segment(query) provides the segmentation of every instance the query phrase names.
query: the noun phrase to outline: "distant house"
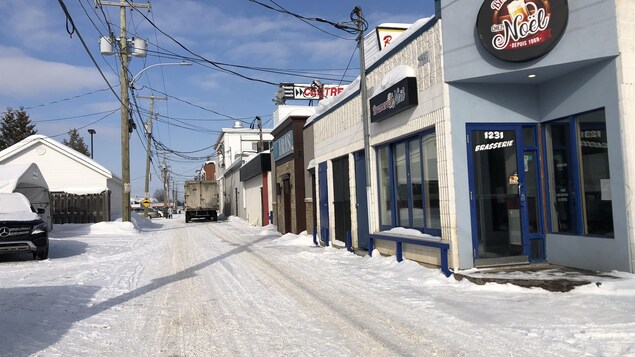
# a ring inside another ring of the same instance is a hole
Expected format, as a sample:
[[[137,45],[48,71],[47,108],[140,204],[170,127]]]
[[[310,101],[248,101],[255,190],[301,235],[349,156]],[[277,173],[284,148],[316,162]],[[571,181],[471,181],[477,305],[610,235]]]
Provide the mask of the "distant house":
[[[214,149],[216,156],[216,160],[214,168],[220,198],[220,211],[226,216],[235,215],[240,217],[246,219],[246,207],[247,201],[243,199],[244,193],[244,187],[240,180],[240,174],[241,166],[251,157],[259,153],[259,143],[261,138],[259,129],[244,128],[241,122],[237,121],[232,128],[223,128],[214,145]],[[271,134],[272,129],[268,129],[262,128],[262,147],[260,151],[270,150],[273,137]],[[267,216],[272,207],[267,207],[264,214]],[[209,174],[210,172],[207,168],[204,173]]]
[[[32,135],[0,152],[0,164],[27,164],[36,163],[45,179],[52,197],[52,208],[53,223],[85,223],[112,220],[121,216],[122,203],[122,180],[114,175],[107,169],[89,157],[51,138],[41,135]]]

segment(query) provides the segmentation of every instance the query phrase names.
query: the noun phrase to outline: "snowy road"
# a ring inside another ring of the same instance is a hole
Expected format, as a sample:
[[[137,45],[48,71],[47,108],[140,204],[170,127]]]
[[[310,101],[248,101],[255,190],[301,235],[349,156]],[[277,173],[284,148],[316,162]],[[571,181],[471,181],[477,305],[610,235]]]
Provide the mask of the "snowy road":
[[[635,353],[635,289],[632,276],[624,276],[620,282],[580,288],[566,294],[492,284],[478,286],[445,278],[439,271],[423,268],[412,262],[396,263],[394,259],[361,257],[333,248],[313,248],[308,236],[287,235],[281,238],[274,230],[252,227],[239,220],[218,223],[194,222],[187,225],[177,215],[177,219],[141,223],[141,233],[122,223],[58,226],[51,241],[51,258],[45,262],[0,255],[0,355],[5,356],[352,356],[568,356],[594,355],[621,356]]]

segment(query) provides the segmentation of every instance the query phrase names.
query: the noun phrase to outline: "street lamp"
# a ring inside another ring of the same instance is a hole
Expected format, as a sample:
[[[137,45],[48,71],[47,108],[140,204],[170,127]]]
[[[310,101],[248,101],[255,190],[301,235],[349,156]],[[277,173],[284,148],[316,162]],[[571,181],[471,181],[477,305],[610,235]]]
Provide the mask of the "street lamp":
[[[92,154],[94,153],[93,146],[93,135],[97,133],[96,132],[94,129],[88,129],[88,132],[90,135],[91,150],[90,151],[91,155],[91,159],[93,159],[94,155]]]
[[[151,155],[151,137],[152,127],[153,105],[155,99],[161,100],[165,100],[168,98],[159,98],[152,96],[143,98],[151,99],[150,113],[148,123],[148,127],[146,128],[147,136],[147,150],[145,184],[145,198],[149,198],[150,159]],[[154,67],[172,65],[191,66],[191,63],[183,61],[184,62],[172,63],[157,63],[144,68],[133,77],[129,83],[129,88],[134,89],[134,83],[139,79],[141,74],[147,70]],[[129,159],[129,152],[127,153],[128,159],[128,167],[124,170],[126,173],[122,175],[125,181],[126,177],[129,181],[130,174]],[[130,200],[130,192],[124,192],[128,199],[124,198],[124,201],[129,202]],[[145,207],[143,216],[148,217],[148,208]],[[126,207],[124,202],[124,209]]]
[[[141,74],[147,70],[154,67],[159,66],[177,65],[184,66],[190,66],[193,64],[188,62],[182,61],[183,62],[165,63],[160,63],[154,64],[144,68],[135,75],[130,82],[129,85],[133,90],[134,88],[134,84]]]

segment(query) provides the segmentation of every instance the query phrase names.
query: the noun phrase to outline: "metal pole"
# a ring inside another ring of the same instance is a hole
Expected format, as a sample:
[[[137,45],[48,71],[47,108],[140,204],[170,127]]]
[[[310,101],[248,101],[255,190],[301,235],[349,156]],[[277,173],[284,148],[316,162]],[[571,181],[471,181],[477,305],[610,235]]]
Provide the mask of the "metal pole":
[[[88,129],[88,131],[90,135],[91,145],[91,149],[90,151],[91,155],[91,159],[95,158],[94,157],[93,140],[93,135],[97,132],[93,129]]]
[[[371,177],[371,172],[370,168],[371,162],[371,157],[370,145],[369,122],[368,97],[366,83],[366,76],[365,61],[363,27],[364,22],[362,9],[359,6],[354,9],[358,17],[357,21],[358,37],[357,36],[360,60],[360,93],[362,108],[362,116],[364,143],[366,178],[367,211],[368,219],[368,225],[369,233],[373,232],[372,200]]]

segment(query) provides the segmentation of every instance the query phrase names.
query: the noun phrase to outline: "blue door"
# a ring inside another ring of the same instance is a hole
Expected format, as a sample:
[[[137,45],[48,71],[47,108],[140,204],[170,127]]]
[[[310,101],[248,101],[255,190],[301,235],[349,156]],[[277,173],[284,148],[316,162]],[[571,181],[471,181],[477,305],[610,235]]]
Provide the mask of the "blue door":
[[[355,173],[356,191],[357,203],[356,207],[358,234],[358,248],[364,249],[368,249],[369,245],[368,212],[368,208],[366,188],[367,183],[365,161],[365,154],[363,150],[354,153],[355,167]]]
[[[482,266],[493,264],[515,263],[544,260],[544,235],[542,214],[543,210],[541,190],[537,127],[533,125],[478,125],[467,125],[468,139],[468,162],[470,174],[470,197],[475,265]]]
[[[318,165],[318,178],[319,190],[320,224],[320,230],[319,234],[321,242],[325,245],[329,245],[329,208],[328,201],[327,166],[327,162],[323,162]]]

